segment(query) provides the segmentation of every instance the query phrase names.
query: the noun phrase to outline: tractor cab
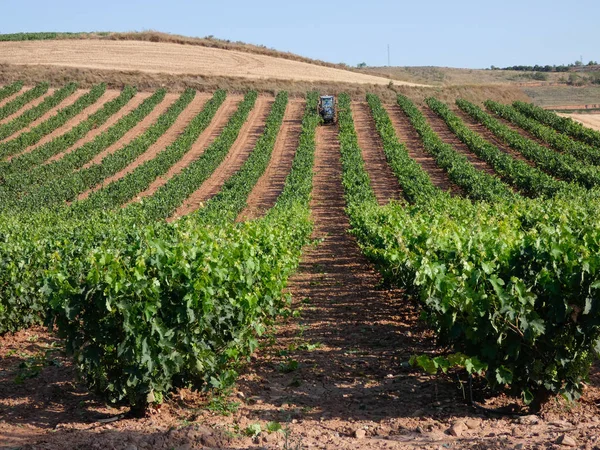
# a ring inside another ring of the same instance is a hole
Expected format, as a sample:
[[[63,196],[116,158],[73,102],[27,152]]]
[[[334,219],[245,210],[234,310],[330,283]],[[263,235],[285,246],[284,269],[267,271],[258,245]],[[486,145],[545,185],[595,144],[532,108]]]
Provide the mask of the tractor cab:
[[[318,110],[319,114],[322,118],[324,123],[328,124],[329,123],[335,123],[336,114],[335,105],[335,96],[321,96],[319,100]]]

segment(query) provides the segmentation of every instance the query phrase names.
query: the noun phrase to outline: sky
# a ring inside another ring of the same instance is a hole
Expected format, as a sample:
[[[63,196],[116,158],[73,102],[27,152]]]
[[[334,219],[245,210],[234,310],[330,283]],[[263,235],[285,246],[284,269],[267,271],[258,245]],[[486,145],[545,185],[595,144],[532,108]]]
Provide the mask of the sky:
[[[370,66],[385,66],[388,62],[388,44],[390,48],[390,61],[392,66],[438,66],[476,68],[573,63],[583,57],[584,64],[591,60],[600,60],[600,36],[597,23],[600,18],[600,0],[575,0],[555,2],[532,0],[507,0],[492,2],[468,0],[419,0],[410,2],[385,0],[355,1],[331,1],[304,0],[293,2],[265,0],[248,1],[228,0],[193,1],[189,0],[143,0],[126,1],[106,0],[94,3],[83,0],[0,0],[0,33],[47,31],[131,31],[154,30],[190,36],[209,36],[261,45],[335,63],[344,63],[353,66],[363,62]]]

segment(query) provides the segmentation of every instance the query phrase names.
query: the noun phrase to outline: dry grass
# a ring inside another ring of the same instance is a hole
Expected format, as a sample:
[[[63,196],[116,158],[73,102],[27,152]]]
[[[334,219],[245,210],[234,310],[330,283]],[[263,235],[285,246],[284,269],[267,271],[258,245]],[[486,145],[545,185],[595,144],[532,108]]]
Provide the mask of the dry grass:
[[[300,80],[312,82],[323,80],[338,82],[363,83],[387,85],[390,81],[386,78],[338,69],[323,67],[308,63],[261,55],[254,55],[244,52],[181,45],[173,43],[157,43],[134,41],[126,42],[91,40],[45,40],[21,42],[17,41],[0,42],[0,62],[15,64],[64,66],[66,67],[181,74],[194,74],[198,76],[232,76],[258,79],[275,78],[289,80]]]
[[[82,89],[104,81],[110,88],[120,89],[127,85],[133,85],[142,91],[150,91],[162,87],[172,92],[179,92],[188,87],[200,91],[211,92],[217,89],[223,89],[235,93],[243,93],[254,88],[262,93],[275,94],[281,90],[286,90],[293,96],[303,96],[307,91],[314,90],[335,95],[345,92],[349,94],[355,99],[364,99],[366,92],[377,93],[385,102],[395,102],[396,92],[401,93],[418,102],[422,102],[427,96],[435,96],[443,101],[450,102],[461,97],[474,102],[480,103],[487,99],[491,99],[505,103],[517,100],[530,101],[520,88],[512,86],[471,86],[427,87],[391,86],[342,83],[252,79],[231,77],[208,77],[204,76],[137,72],[126,72],[110,70],[88,69],[36,65],[32,66],[22,65],[0,64],[0,84],[5,84],[22,79],[26,85],[31,85],[41,81],[48,81],[53,86],[61,86],[70,81],[78,82]]]
[[[574,105],[581,106],[581,109],[585,109],[582,105],[596,105],[600,104],[600,86],[585,86],[581,87],[567,86],[558,87],[556,86],[541,86],[539,87],[528,87],[523,89],[526,94],[533,99],[535,103],[541,106],[557,106]]]
[[[544,82],[536,81],[531,78],[531,74],[519,71],[487,70],[483,69],[469,69],[426,66],[424,67],[373,67],[361,69],[362,73],[385,77],[396,80],[417,83],[442,86],[457,85],[512,84],[523,86],[548,85],[566,81],[567,73],[547,73],[548,80]]]
[[[301,56],[290,52],[281,51],[261,45],[250,44],[239,41],[233,41],[216,38],[211,36],[203,37],[192,37],[162,32],[154,30],[145,30],[139,32],[135,31],[129,32],[102,32],[80,33],[58,33],[55,39],[84,39],[103,40],[136,41],[171,43],[186,45],[193,45],[211,48],[240,51],[255,54],[269,56],[334,68],[351,70],[359,72],[359,70],[350,67],[342,63],[333,63]]]

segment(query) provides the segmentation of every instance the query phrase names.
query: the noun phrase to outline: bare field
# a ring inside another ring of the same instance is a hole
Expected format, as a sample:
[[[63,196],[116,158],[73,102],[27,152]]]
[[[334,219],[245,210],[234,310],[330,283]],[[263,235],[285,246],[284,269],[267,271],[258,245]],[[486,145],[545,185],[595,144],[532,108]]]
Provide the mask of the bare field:
[[[563,117],[568,117],[592,129],[600,131],[600,114],[572,114],[560,113],[559,115]]]
[[[165,43],[126,41],[61,40],[55,41],[0,42],[0,63],[35,65],[46,65],[95,69],[106,69],[160,73],[239,77],[254,79],[278,79],[317,82],[322,81],[383,85],[387,85],[390,80],[386,78],[279,58],[236,51]],[[409,82],[396,82],[396,84],[417,85]]]

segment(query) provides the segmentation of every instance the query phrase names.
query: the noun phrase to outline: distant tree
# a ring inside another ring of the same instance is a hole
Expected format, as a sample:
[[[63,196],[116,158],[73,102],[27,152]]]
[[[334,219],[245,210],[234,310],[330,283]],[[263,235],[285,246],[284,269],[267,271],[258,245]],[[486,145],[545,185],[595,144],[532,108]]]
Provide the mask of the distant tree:
[[[360,62],[362,63],[357,64],[357,68],[363,68],[367,67],[367,64],[364,62]]]
[[[596,61],[590,60],[588,64],[587,65],[589,66],[598,65],[598,62]]]
[[[583,62],[579,60],[575,61],[574,65],[578,67],[582,66],[583,64]]]
[[[567,82],[568,85],[575,86],[580,86],[584,84],[584,80],[578,75],[575,73],[570,73]]]

